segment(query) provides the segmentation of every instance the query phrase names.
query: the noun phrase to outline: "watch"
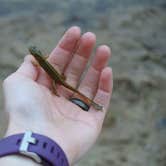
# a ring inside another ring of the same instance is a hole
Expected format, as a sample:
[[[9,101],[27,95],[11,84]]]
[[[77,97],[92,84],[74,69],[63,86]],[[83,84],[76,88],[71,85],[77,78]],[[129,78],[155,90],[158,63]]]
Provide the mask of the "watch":
[[[26,131],[25,133],[13,135],[2,139],[1,141],[0,139],[0,157],[1,157],[14,154],[20,154],[31,158],[37,162],[38,163],[49,166],[69,166],[69,164],[66,156],[64,152],[61,148],[56,142],[51,139],[47,137],[36,133],[32,133],[31,131]]]

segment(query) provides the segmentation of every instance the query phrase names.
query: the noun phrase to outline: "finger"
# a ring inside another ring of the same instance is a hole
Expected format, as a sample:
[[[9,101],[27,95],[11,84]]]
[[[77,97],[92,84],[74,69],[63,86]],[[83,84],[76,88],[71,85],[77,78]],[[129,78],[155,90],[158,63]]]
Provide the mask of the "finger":
[[[105,108],[104,109],[103,111],[96,111],[92,105],[89,111],[96,119],[97,120],[97,124],[101,126],[103,122],[105,115],[109,107],[109,105],[112,93],[113,84],[113,80],[112,69],[109,67],[105,67],[107,68],[104,68],[101,74],[99,82],[99,86],[95,97],[94,100],[94,101],[100,105],[101,105]]]
[[[110,48],[108,46],[104,45],[103,45],[99,47],[96,52],[96,55],[92,63],[92,64],[80,85],[79,90],[80,91],[88,97],[92,99],[93,99],[96,93],[100,76],[103,69],[107,64],[109,60],[111,54],[110,53]]]
[[[32,62],[32,61],[36,61],[35,60],[31,55],[27,55],[24,59],[24,61],[17,71],[15,72],[21,74],[35,81],[37,79],[39,72],[38,68],[33,65]]]
[[[77,51],[74,55],[71,62],[70,63],[67,67],[65,72],[66,78],[66,82],[70,84],[72,87],[76,87],[79,81],[81,76],[85,69],[87,63],[91,54],[96,41],[96,38],[94,34],[90,32],[86,32],[81,38],[79,46]],[[63,89],[64,91],[65,94],[65,89]]]
[[[76,47],[77,44],[80,38],[80,28],[75,26],[73,27],[72,27],[68,30],[66,32],[54,50],[53,50],[48,58],[48,61],[53,65],[55,69],[59,71],[59,73],[63,73],[63,71],[68,63],[69,63],[72,58],[72,53],[75,51]],[[39,83],[44,85],[48,87],[52,86],[51,85],[51,81],[47,75],[42,69],[40,72],[40,74],[38,80]]]
[[[55,68],[61,72],[64,70],[66,65],[70,62],[73,55],[73,52],[75,52],[76,47],[79,40],[80,40],[80,36],[81,32],[80,28],[76,26],[73,26],[66,32],[60,41],[57,46],[51,53],[48,59],[48,60]]]

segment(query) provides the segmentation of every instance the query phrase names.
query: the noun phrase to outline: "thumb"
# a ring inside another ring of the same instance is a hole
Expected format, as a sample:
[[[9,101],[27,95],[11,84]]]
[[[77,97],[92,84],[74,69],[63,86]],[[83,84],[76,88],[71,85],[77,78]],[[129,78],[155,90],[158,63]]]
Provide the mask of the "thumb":
[[[17,73],[22,74],[22,75],[27,77],[33,80],[36,80],[38,76],[39,71],[37,67],[32,63],[36,61],[35,60],[32,55],[27,55],[24,59],[24,61],[21,65],[16,72]]]

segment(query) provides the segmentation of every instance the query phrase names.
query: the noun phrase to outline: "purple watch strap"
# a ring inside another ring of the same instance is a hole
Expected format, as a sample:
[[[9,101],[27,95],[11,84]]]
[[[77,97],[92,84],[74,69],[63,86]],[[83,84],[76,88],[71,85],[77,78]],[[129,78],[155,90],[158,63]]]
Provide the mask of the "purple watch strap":
[[[35,139],[35,143],[27,142],[28,144],[28,152],[32,152],[36,154],[42,158],[43,163],[47,163],[44,165],[49,165],[48,162],[49,164],[53,166],[69,166],[69,164],[66,156],[64,152],[56,142],[45,136],[39,134],[33,133],[32,132],[31,139]],[[0,157],[13,154],[19,154],[20,152],[20,147],[21,143],[23,140],[24,134],[16,134],[18,135],[13,135],[0,140]]]

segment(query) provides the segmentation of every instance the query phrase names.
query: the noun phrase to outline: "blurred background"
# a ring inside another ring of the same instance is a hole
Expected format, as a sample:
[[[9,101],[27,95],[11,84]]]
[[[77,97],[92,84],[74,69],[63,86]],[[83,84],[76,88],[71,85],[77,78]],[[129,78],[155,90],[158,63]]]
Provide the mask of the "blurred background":
[[[3,79],[16,70],[28,52],[27,46],[34,44],[40,47],[45,53],[49,53],[56,44],[67,28],[73,25],[81,26],[83,32],[90,31],[95,32],[97,36],[97,45],[104,44],[111,46],[113,55],[109,65],[112,66],[114,74],[114,90],[110,110],[105,120],[104,127],[100,137],[96,144],[84,158],[76,166],[166,166],[166,31],[166,0],[67,0],[0,0],[0,95],[0,136],[3,136],[6,127],[7,121],[4,117],[2,93],[2,83]]]

